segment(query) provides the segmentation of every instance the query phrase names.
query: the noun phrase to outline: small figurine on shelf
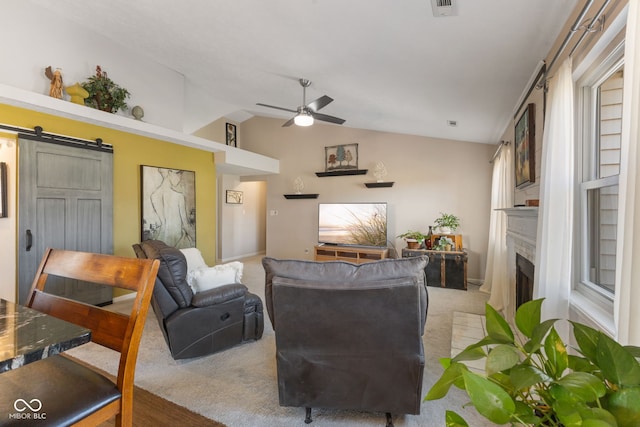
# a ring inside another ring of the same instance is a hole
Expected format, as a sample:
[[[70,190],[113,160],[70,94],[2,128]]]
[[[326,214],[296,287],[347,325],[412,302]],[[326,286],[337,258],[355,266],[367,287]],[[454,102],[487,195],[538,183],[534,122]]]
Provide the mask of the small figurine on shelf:
[[[49,96],[59,99],[63,99],[63,89],[64,89],[62,76],[60,68],[58,68],[53,72],[51,66],[48,66],[45,70],[45,75],[50,81],[50,85]]]
[[[304,183],[301,177],[300,178],[299,176],[294,179],[293,184],[295,194],[301,194],[303,189],[304,189]]]
[[[378,161],[375,166],[373,173],[374,177],[375,177],[377,182],[383,182],[383,178],[387,175],[387,171],[385,166],[383,162],[382,161]]]

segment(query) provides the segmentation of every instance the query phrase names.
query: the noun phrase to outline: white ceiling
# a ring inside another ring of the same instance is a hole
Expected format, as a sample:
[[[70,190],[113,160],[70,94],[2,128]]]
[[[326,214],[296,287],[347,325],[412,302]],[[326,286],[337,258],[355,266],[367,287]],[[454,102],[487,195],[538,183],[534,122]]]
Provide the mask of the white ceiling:
[[[430,0],[120,0],[97,1],[77,0],[32,0],[35,4],[55,11],[129,47],[182,74],[191,82],[209,92],[212,98],[238,107],[228,118],[244,119],[253,115],[281,117],[284,124],[293,114],[254,105],[258,102],[295,109],[302,102],[302,90],[296,79],[303,77],[313,81],[307,92],[307,102],[325,94],[335,99],[320,112],[346,119],[344,126],[383,131],[495,144],[509,124],[517,103],[538,64],[546,55],[578,0],[456,0],[457,16],[434,18]],[[447,120],[457,121],[457,127],[448,126]]]

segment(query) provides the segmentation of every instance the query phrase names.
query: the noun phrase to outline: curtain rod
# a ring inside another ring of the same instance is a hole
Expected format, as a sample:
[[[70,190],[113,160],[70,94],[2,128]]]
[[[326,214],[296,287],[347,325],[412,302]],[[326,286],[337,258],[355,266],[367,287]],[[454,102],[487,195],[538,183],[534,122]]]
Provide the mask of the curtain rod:
[[[546,68],[546,70],[542,78],[535,87],[541,89],[546,86],[546,82],[552,68],[560,56],[565,50],[574,34],[580,30],[583,30],[583,33],[570,52],[569,56],[573,55],[573,54],[585,38],[587,34],[596,31],[594,28],[597,23],[602,30],[603,24],[600,18],[611,0],[605,0],[604,2],[594,17],[590,19],[589,25],[583,26],[582,23],[586,15],[593,4],[595,0],[589,0],[584,6],[570,29],[567,33],[561,45]]]
[[[113,146],[109,144],[105,144],[101,138],[97,138],[94,140],[83,139],[69,136],[44,132],[42,126],[36,126],[32,129],[0,124],[0,129],[2,129],[17,133],[19,137],[23,137],[41,142],[52,143],[69,146],[105,152],[113,152]]]
[[[493,163],[494,161],[500,153],[503,147],[510,144],[510,141],[507,141],[501,140],[497,149],[493,156],[489,162],[489,163]]]

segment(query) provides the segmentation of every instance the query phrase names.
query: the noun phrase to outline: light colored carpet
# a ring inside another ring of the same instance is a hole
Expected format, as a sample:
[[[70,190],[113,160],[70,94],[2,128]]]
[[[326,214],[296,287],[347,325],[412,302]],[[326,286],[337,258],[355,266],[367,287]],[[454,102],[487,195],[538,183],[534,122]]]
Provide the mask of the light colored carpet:
[[[259,341],[241,345],[217,354],[195,359],[176,361],[171,358],[154,315],[150,312],[144,329],[136,371],[136,385],[230,427],[299,427],[304,425],[304,408],[280,407],[278,401],[275,355],[275,337],[265,308],[265,329],[263,337]],[[423,396],[441,375],[442,369],[438,360],[451,354],[452,325],[454,312],[483,314],[486,295],[478,291],[477,286],[469,286],[469,290],[465,291],[428,287],[430,302],[424,339],[426,362],[423,389]],[[471,408],[462,408],[469,400],[462,391],[452,389],[447,398],[422,404],[421,415],[394,415],[395,427],[438,427],[445,426],[444,415],[447,408],[462,414],[473,427],[493,426]],[[384,414],[314,409],[312,426],[348,427],[385,425]],[[69,351],[70,354],[112,374],[117,371],[116,353],[90,343]],[[244,259],[244,282],[252,292],[264,299],[264,271],[260,262],[261,256]],[[115,303],[113,309],[128,310],[130,301]]]

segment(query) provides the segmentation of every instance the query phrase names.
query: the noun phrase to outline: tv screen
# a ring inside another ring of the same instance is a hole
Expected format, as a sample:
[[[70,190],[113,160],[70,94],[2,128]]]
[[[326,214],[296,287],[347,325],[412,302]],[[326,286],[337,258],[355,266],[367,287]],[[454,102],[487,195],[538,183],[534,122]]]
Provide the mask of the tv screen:
[[[387,203],[319,203],[318,242],[324,244],[387,247]]]

